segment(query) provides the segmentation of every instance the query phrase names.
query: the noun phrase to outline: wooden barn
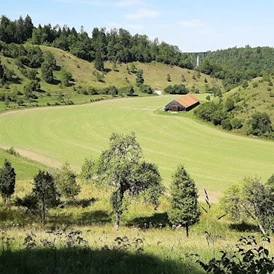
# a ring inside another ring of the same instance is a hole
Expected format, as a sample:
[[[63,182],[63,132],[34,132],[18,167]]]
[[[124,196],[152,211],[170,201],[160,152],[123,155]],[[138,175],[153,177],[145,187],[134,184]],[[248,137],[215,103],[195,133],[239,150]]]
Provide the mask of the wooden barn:
[[[199,105],[200,102],[199,99],[192,94],[189,93],[172,101],[168,104],[165,106],[164,110],[167,111],[172,111],[176,112],[181,111],[188,111]]]

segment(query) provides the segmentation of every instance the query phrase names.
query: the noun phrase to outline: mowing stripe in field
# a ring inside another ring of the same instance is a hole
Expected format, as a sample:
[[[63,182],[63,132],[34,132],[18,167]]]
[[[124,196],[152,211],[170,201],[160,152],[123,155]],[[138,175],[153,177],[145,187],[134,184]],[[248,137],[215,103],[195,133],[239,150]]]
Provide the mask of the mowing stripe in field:
[[[170,181],[171,175],[179,163],[185,164],[186,169],[195,180],[199,189],[205,188],[214,192],[220,192],[232,184],[240,182],[245,176],[260,176],[265,181],[274,171],[274,142],[259,140],[235,135],[221,131],[195,121],[189,118],[176,115],[158,115],[153,112],[173,100],[171,96],[156,97],[129,98],[105,101],[79,106],[34,109],[5,113],[0,116],[0,143],[3,148],[12,146],[26,154],[31,153],[32,157],[45,163],[54,165],[68,161],[76,168],[80,168],[85,157],[97,157],[108,144],[109,138],[112,132],[128,133],[134,131],[143,149],[146,160],[155,162],[158,166],[166,184]]]

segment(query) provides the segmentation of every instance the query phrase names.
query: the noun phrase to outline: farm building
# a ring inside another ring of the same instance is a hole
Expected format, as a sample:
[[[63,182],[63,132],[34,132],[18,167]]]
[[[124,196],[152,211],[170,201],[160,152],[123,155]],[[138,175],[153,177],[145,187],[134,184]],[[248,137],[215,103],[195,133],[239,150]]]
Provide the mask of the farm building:
[[[187,94],[183,96],[178,98],[177,99],[172,101],[168,104],[165,106],[164,110],[167,111],[188,111],[200,104],[199,99],[194,96],[195,95],[189,94]]]

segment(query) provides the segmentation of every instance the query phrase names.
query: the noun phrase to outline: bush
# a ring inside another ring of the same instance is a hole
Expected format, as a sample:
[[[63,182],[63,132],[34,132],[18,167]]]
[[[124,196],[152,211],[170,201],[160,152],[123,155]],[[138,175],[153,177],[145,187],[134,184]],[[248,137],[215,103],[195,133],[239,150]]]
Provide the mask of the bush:
[[[232,120],[231,118],[231,124],[233,129],[238,129],[242,127],[243,125],[241,120],[237,118],[233,118]]]
[[[269,257],[269,252],[267,248],[265,248],[265,244],[258,244],[254,236],[248,236],[246,237],[242,236],[234,247],[231,251],[223,250],[220,251],[221,255],[221,259],[212,258],[206,263],[202,261],[199,258],[195,261],[208,273],[218,273],[222,274],[247,273],[253,274],[260,273],[273,273],[274,269],[274,257]],[[270,243],[270,238],[264,236],[263,239],[264,242]],[[191,256],[197,256],[196,254]]]
[[[143,86],[142,84],[139,88],[140,92],[150,94],[154,93],[153,92],[153,91],[151,87],[151,86],[143,84]]]
[[[270,118],[268,114],[264,112],[255,112],[252,116],[250,120],[248,122],[248,127],[247,134],[251,134],[257,136],[262,136],[269,133],[273,132],[271,119]]]
[[[222,120],[221,125],[223,129],[227,130],[231,130],[232,128],[232,126],[229,118],[228,118],[224,120]]]
[[[180,84],[175,84],[174,86],[170,85],[164,89],[165,92],[171,94],[185,94],[189,93],[189,90],[184,86],[186,85]]]

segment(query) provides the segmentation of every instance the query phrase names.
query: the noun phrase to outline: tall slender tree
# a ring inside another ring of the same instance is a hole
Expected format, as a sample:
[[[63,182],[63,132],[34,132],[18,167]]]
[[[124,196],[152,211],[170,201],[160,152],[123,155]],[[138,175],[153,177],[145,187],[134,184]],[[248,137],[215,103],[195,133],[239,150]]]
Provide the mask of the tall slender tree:
[[[50,208],[56,206],[59,202],[60,195],[57,190],[55,182],[53,176],[48,172],[39,170],[38,174],[34,177],[33,187],[32,194],[36,199],[37,203],[37,207],[39,214],[40,215],[42,224],[45,225],[46,221],[46,215],[48,208]]]
[[[169,212],[168,211],[168,215],[170,222],[174,225],[180,225],[186,229],[186,236],[189,237],[189,230],[190,226],[195,224],[195,223],[199,222],[200,214],[200,210],[198,204],[198,193],[195,184],[194,180],[190,178],[183,165],[179,165],[174,175],[173,174],[173,179],[171,185],[171,208]]]
[[[0,169],[0,193],[6,205],[14,192],[15,188],[16,179],[16,175],[15,171],[10,162],[6,159],[5,158],[4,164],[2,169]]]

